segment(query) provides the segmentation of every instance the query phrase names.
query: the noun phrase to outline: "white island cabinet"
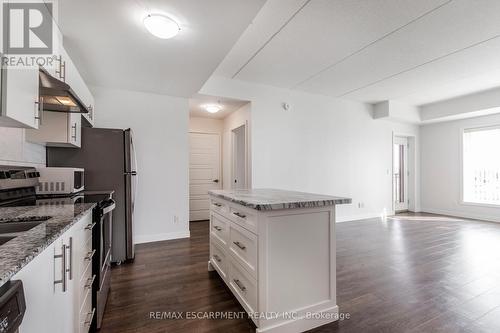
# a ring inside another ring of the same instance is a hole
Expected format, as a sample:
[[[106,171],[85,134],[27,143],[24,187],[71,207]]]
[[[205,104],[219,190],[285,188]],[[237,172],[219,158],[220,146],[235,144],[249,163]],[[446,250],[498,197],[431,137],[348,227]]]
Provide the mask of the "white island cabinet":
[[[351,199],[305,193],[265,189],[224,191],[220,190],[210,191],[211,204],[210,217],[210,249],[209,270],[215,269],[250,316],[257,327],[257,332],[301,332],[338,320],[338,307],[336,301],[336,261],[335,230],[335,205],[351,203]]]

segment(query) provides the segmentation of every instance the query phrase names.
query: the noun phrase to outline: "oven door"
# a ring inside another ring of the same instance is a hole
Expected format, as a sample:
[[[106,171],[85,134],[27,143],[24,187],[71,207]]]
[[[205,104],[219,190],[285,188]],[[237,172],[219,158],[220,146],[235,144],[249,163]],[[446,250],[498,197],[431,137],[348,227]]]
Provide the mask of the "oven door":
[[[112,198],[101,205],[101,211],[102,213],[99,225],[99,229],[100,233],[99,238],[99,270],[98,289],[96,293],[96,307],[97,313],[95,326],[99,329],[101,325],[107,298],[109,291],[111,280],[111,275],[112,235],[112,221],[113,211],[115,208],[115,202]]]
[[[84,171],[82,170],[75,170],[74,172],[73,189],[73,193],[75,193],[84,190]]]

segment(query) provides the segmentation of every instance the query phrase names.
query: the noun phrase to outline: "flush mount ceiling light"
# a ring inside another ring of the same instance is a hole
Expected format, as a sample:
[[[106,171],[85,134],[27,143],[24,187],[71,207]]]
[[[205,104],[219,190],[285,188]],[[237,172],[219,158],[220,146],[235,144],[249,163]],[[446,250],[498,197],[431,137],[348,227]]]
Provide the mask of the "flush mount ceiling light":
[[[149,32],[153,35],[159,38],[163,39],[167,39],[175,37],[179,33],[180,29],[179,25],[174,20],[167,16],[162,14],[149,14],[143,21],[144,25]]]
[[[220,105],[212,104],[208,104],[203,106],[206,111],[210,113],[216,113],[220,111],[222,109]]]

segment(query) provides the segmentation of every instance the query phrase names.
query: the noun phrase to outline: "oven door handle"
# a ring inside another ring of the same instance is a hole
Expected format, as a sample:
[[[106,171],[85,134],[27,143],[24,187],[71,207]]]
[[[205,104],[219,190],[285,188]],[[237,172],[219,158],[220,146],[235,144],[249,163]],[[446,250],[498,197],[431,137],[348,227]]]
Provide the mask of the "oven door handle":
[[[114,210],[116,206],[116,203],[113,201],[112,203],[108,205],[103,208],[103,214],[107,214]]]

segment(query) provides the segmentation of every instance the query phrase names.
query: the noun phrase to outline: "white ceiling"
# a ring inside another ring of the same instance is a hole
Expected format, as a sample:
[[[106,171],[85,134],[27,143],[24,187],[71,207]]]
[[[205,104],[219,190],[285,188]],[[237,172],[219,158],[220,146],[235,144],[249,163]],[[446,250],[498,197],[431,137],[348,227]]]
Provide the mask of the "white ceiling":
[[[269,0],[216,71],[215,75],[355,100],[372,103],[393,99],[419,105],[494,87],[500,85],[500,1],[496,0],[335,0]]]
[[[84,0],[61,0],[59,4],[59,24],[65,37],[64,42],[66,48],[88,84],[100,86],[166,94],[173,96],[188,97],[197,92],[229,51],[265,2],[265,0],[215,0],[205,1],[183,0]],[[179,35],[169,40],[158,39],[147,32],[141,22],[147,13],[147,9],[154,13],[165,13],[177,19],[181,27]]]
[[[249,101],[238,100],[234,99],[212,96],[205,95],[199,94],[195,94],[189,101],[189,108],[191,117],[197,117],[217,119],[222,119],[226,117],[233,112],[237,110],[249,102]],[[217,104],[221,106],[221,111],[213,114],[206,111],[203,106],[207,104]]]

